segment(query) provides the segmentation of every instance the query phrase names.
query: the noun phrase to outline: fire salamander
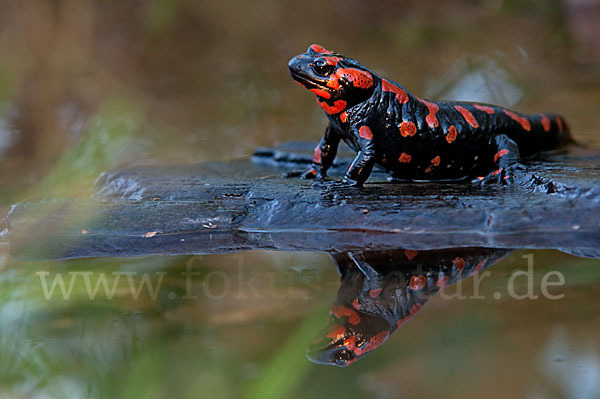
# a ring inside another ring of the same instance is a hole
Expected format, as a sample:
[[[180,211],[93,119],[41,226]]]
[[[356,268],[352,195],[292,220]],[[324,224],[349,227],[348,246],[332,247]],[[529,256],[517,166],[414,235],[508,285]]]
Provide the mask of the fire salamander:
[[[341,283],[336,301],[331,308],[329,325],[311,344],[307,352],[308,358],[315,363],[345,367],[371,353],[379,347],[400,327],[422,309],[429,300],[445,287],[458,282],[490,266],[508,254],[511,250],[491,248],[451,248],[440,250],[421,251],[409,250],[369,251],[358,253],[341,253],[332,255],[341,276]]]
[[[524,168],[519,163],[522,156],[529,156],[541,151],[557,149],[571,141],[567,125],[562,117],[544,113],[525,115],[497,106],[477,103],[432,101],[419,98],[405,90],[401,85],[377,75],[356,61],[333,52],[313,43],[306,52],[291,59],[288,65],[292,78],[316,95],[317,102],[327,115],[329,123],[323,138],[315,150],[312,168],[303,174],[303,178],[324,178],[336,155],[338,144],[342,139],[357,155],[340,184],[360,187],[368,178],[374,165],[378,164],[391,173],[393,181],[454,181],[476,178],[472,181],[481,184],[510,184],[514,181],[515,170]]]

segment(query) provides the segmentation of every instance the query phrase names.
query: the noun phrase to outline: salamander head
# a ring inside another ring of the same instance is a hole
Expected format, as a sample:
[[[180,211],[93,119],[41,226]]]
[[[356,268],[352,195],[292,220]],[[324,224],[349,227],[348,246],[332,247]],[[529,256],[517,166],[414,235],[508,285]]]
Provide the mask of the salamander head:
[[[393,329],[384,318],[352,310],[343,306],[333,306],[332,315],[329,327],[309,348],[307,352],[308,357],[313,363],[346,367],[369,353],[381,345],[391,334]]]
[[[376,85],[376,77],[366,68],[354,60],[328,50],[317,44],[311,44],[305,53],[298,55],[290,60],[288,65],[292,78],[303,86],[317,95],[317,99],[326,112],[330,114],[338,113],[353,105],[363,102],[371,96]]]

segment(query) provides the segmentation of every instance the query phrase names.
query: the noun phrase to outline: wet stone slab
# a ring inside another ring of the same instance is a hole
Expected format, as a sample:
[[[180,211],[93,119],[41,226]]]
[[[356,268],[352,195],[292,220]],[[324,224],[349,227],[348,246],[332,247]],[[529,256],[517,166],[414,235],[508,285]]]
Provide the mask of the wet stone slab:
[[[600,257],[600,154],[579,149],[562,155],[547,155],[527,163],[528,169],[517,177],[517,183],[509,187],[477,187],[467,183],[389,183],[384,171],[376,170],[363,189],[349,188],[333,188],[311,181],[282,177],[286,173],[306,169],[311,161],[313,143],[288,143],[276,149],[263,148],[257,150],[252,160],[172,166],[140,166],[105,172],[97,180],[95,197],[89,200],[51,199],[14,205],[7,218],[8,234],[11,255],[18,258],[54,258],[222,253],[254,249],[339,252],[362,250],[414,249],[425,250],[458,247],[518,248],[555,248],[581,256]],[[353,154],[341,152],[330,175],[342,177]]]

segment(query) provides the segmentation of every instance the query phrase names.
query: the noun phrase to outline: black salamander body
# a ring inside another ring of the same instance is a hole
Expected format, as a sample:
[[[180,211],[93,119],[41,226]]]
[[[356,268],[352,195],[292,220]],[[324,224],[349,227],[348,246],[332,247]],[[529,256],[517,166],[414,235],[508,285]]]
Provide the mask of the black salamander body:
[[[328,116],[329,124],[321,141],[315,150],[312,169],[303,174],[305,178],[324,177],[335,157],[340,140],[346,142],[357,154],[343,181],[346,185],[361,186],[366,181],[376,163],[388,170],[394,179],[414,181],[427,180],[461,180],[474,177],[476,182],[506,184],[513,182],[514,170],[521,167],[519,163],[521,157],[561,147],[570,141],[567,124],[560,116],[544,113],[525,115],[497,106],[466,102],[427,101],[411,94],[400,85],[375,74],[355,60],[342,56],[313,43],[306,52],[295,57],[289,63],[290,73],[295,80],[316,95],[318,103]]]

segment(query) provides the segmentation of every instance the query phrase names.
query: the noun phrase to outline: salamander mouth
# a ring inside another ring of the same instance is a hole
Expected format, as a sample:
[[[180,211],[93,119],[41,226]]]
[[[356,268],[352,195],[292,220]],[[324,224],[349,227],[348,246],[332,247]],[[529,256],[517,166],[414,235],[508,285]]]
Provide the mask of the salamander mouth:
[[[292,78],[300,83],[308,89],[310,89],[315,88],[324,90],[331,93],[332,91],[333,90],[324,83],[320,83],[313,80],[311,80],[291,70],[290,69],[290,74]]]

